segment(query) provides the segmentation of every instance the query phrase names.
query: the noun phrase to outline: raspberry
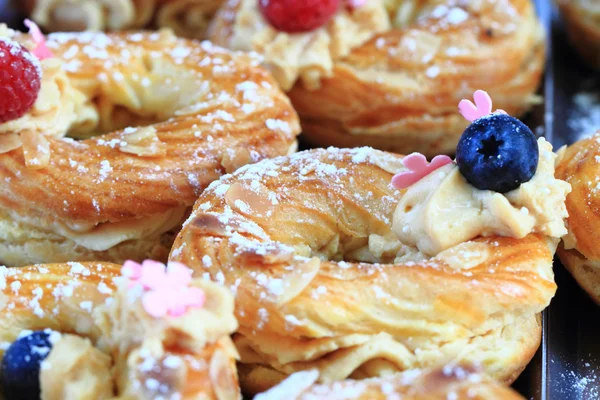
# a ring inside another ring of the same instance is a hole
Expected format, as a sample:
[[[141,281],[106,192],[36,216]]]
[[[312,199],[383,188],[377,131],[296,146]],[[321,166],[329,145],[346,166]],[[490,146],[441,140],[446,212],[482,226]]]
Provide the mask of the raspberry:
[[[260,0],[259,2],[262,13],[272,26],[278,30],[290,33],[305,32],[313,30],[325,24],[337,11],[340,5],[340,0]]]
[[[37,59],[26,49],[18,43],[0,37],[0,123],[16,119],[25,114],[34,104],[39,94],[41,83],[41,68]]]

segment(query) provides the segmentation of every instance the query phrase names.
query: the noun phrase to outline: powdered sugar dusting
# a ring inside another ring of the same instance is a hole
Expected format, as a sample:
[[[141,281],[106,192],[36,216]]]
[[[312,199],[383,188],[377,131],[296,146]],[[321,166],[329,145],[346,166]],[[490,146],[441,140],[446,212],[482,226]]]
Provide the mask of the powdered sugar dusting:
[[[77,293],[77,289],[85,282],[89,282],[90,278],[97,282],[96,288],[100,296],[111,294],[113,285],[112,278],[103,278],[103,264],[68,263],[65,267],[60,267],[55,271],[48,267],[40,265],[23,269],[0,267],[0,282],[4,283],[4,287],[1,288],[6,298],[4,313],[9,316],[14,312],[20,313],[24,309],[41,318],[60,315],[63,305],[71,310],[75,307],[81,308],[82,315],[89,315],[97,304]],[[90,321],[75,321],[76,328],[81,330],[82,334],[90,328]],[[56,279],[49,281],[44,277],[48,274],[52,274]],[[41,285],[44,282],[52,282],[52,284]]]
[[[567,124],[576,134],[578,140],[588,137],[600,130],[600,94],[589,92],[580,92],[574,96],[573,100],[575,107],[568,119]]]
[[[195,210],[185,224],[187,230],[191,226],[217,233],[212,239],[219,242],[227,240],[232,253],[241,263],[258,257],[278,265],[290,265],[290,269],[276,273],[249,271],[245,274],[252,284],[261,289],[260,298],[278,303],[287,301],[291,293],[299,293],[308,287],[319,272],[319,261],[314,262],[312,257],[331,260],[329,254],[316,254],[321,250],[315,249],[298,251],[297,242],[293,245],[274,239],[273,227],[265,222],[282,216],[272,214],[288,207],[305,207],[307,216],[323,212],[319,197],[293,195],[302,186],[308,185],[323,196],[328,192],[335,193],[331,200],[333,206],[343,214],[344,200],[352,201],[375,219],[391,227],[391,218],[400,194],[387,180],[383,181],[384,188],[395,195],[376,196],[374,190],[356,191],[350,187],[368,178],[360,174],[372,173],[373,168],[364,169],[367,165],[378,167],[391,174],[402,168],[400,158],[367,147],[354,149],[343,149],[331,148],[308,151],[247,165],[211,184],[199,200]],[[212,279],[220,282],[227,281],[223,274],[214,272],[218,266],[227,276],[232,265],[223,265],[209,254],[201,254],[201,266],[209,271]],[[340,272],[350,269],[357,269],[373,275],[383,266],[374,262],[372,256],[366,265],[341,261],[337,262]],[[285,316],[286,327],[290,329],[303,324],[303,318],[290,314]],[[313,299],[329,295],[325,286],[319,286],[308,293]],[[264,327],[269,317],[266,310],[259,317],[256,329]],[[178,257],[186,251],[186,246],[173,250]],[[271,207],[267,213],[259,214],[253,211],[260,207],[264,209]],[[239,283],[227,282],[234,294]],[[386,274],[380,274],[380,279],[387,279]],[[298,238],[303,235],[299,233],[294,237]]]

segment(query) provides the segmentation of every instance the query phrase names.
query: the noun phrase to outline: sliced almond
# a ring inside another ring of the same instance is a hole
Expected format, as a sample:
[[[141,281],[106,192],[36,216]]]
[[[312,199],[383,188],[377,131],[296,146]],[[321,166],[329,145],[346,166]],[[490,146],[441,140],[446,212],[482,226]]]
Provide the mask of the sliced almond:
[[[267,217],[271,215],[274,207],[273,200],[270,199],[270,195],[274,199],[272,192],[265,186],[259,183],[252,186],[243,182],[236,182],[230,186],[225,195],[226,203],[233,209],[245,215],[261,217]]]
[[[129,133],[125,133],[121,139],[123,143],[120,147],[120,151],[131,154],[137,155],[141,157],[149,157],[164,156],[166,153],[166,145],[159,140],[156,131],[153,127],[143,127],[137,129],[133,132]]]
[[[236,148],[232,149],[228,149],[225,151],[221,160],[221,164],[225,169],[227,173],[231,173],[243,166],[251,163],[252,161],[251,155],[249,150],[245,148]]]
[[[8,134],[0,134],[0,154],[7,153],[18,148],[22,146],[22,141],[18,134],[14,133]]]
[[[473,242],[465,242],[439,253],[434,259],[435,260],[442,261],[455,270],[468,270],[484,263],[490,256],[490,252],[489,245],[485,243]]]
[[[273,400],[294,399],[298,398],[314,384],[317,382],[320,374],[318,369],[311,369],[313,370],[300,371],[291,375],[275,387],[265,392],[255,396],[254,400]]]
[[[193,231],[206,235],[210,235],[219,237],[223,237],[227,236],[226,225],[220,221],[215,215],[209,214],[197,214],[190,223],[190,226]]]
[[[312,282],[320,270],[321,260],[315,257],[310,260],[296,265],[295,264],[293,271],[282,277],[282,285],[283,289],[282,294],[278,296],[275,302],[279,307],[291,301],[303,292]]]
[[[217,349],[212,356],[209,367],[209,375],[212,386],[218,400],[238,400],[240,397],[237,379],[235,374],[234,363],[233,359],[229,358],[223,350]]]
[[[23,131],[21,134],[21,138],[23,146],[24,155],[26,166],[31,169],[41,169],[47,167],[49,163],[50,153],[50,143],[43,135],[32,131]]]

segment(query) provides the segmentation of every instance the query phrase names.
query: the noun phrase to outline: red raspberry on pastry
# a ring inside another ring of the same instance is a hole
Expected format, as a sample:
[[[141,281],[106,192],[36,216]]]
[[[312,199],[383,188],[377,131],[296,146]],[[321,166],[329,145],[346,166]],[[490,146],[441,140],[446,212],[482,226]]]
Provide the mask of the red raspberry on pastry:
[[[259,3],[262,13],[272,26],[278,30],[290,33],[295,33],[311,31],[322,26],[329,21],[337,11],[340,5],[340,0],[260,0]]]
[[[41,83],[41,68],[37,59],[29,51],[19,44],[8,39],[0,38],[0,123],[2,123],[19,118],[27,112],[34,104],[39,94]]]

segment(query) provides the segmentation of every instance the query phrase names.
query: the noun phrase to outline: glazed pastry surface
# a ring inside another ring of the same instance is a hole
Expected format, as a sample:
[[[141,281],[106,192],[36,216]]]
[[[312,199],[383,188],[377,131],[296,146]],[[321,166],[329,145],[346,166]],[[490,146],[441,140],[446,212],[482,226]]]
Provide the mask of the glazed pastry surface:
[[[531,0],[442,1],[438,0],[370,1],[350,12],[344,8],[326,25],[308,33],[290,34],[274,30],[258,10],[258,0],[229,0],[212,23],[209,38],[216,43],[234,49],[253,50],[265,55],[265,63],[273,72],[284,89],[290,89],[289,94],[302,119],[305,137],[311,145],[344,147],[369,146],[405,154],[418,151],[429,156],[453,153],[466,124],[456,113],[456,103],[479,87],[489,92],[498,107],[517,117],[540,100],[535,94],[542,75],[544,63],[544,34]]]
[[[201,280],[193,280],[192,285],[202,289],[207,297],[203,308],[192,310],[180,317],[152,318],[144,311],[140,299],[121,276],[121,267],[115,264],[97,263],[69,263],[31,266],[18,269],[2,269],[3,282],[7,285],[2,287],[2,322],[0,330],[0,340],[7,345],[13,342],[23,331],[49,329],[54,331],[53,348],[42,364],[40,376],[42,400],[78,399],[155,399],[162,395],[166,398],[236,400],[240,398],[235,363],[237,353],[228,335],[236,329],[237,324],[233,315],[233,298],[223,287]],[[7,346],[2,346],[0,357]]]
[[[211,182],[245,164],[294,151],[299,127],[295,111],[268,73],[250,56],[235,54],[211,45],[177,38],[167,30],[153,33],[104,34],[100,33],[52,34],[47,45],[56,56],[42,61],[42,90],[32,109],[21,118],[0,125],[0,178],[4,182],[0,194],[0,262],[14,267],[32,263],[98,260],[121,262],[127,259],[166,259],[176,231],[200,193]],[[20,35],[3,27],[0,33],[29,45],[29,36]]]
[[[326,384],[347,378],[367,378],[410,369],[444,365],[455,360],[480,363],[489,375],[503,382],[512,382],[530,360],[540,342],[540,314],[556,291],[552,270],[552,258],[559,239],[532,233],[520,239],[497,236],[474,238],[431,257],[399,241],[392,230],[393,215],[406,191],[394,189],[390,183],[392,176],[403,169],[401,156],[365,148],[352,150],[313,150],[245,167],[211,185],[200,198],[176,241],[170,259],[187,263],[197,273],[227,286],[236,294],[236,315],[241,326],[233,339],[241,354],[240,378],[243,389],[253,393],[264,391],[294,372],[314,368],[321,370],[319,381]]]
[[[557,169],[557,176],[569,182],[572,186],[573,190],[567,198],[566,204],[569,214],[567,224],[569,231],[559,249],[558,253],[562,262],[578,282],[595,301],[600,304],[600,235],[595,227],[600,218],[600,198],[599,194],[600,168],[600,131],[589,138],[580,141],[567,148],[561,156]]]

